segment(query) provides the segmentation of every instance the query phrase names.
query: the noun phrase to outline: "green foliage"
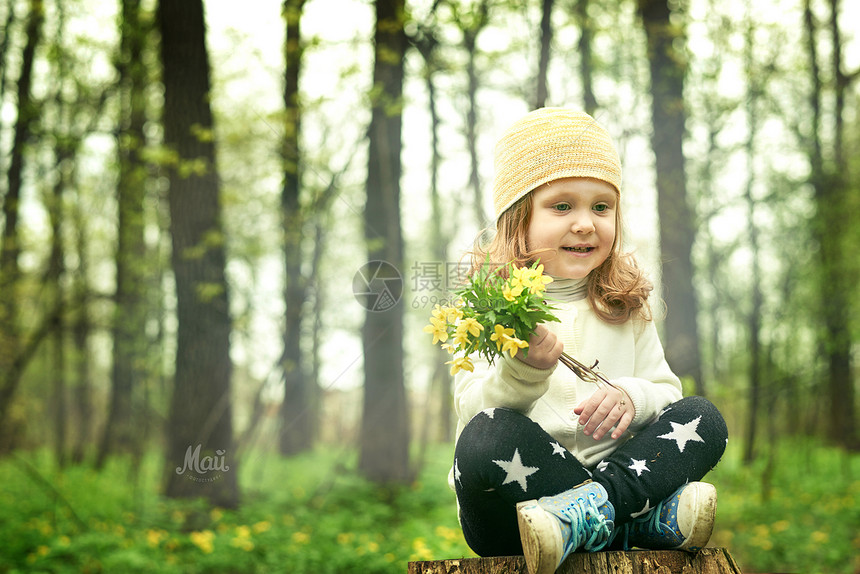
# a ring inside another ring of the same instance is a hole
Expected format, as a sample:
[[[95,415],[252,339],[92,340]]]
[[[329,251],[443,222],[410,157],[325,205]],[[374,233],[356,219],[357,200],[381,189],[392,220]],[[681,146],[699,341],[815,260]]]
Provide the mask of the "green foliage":
[[[241,510],[209,509],[200,502],[167,501],[156,495],[160,457],[153,453],[136,472],[129,465],[115,460],[100,475],[85,467],[72,467],[61,473],[52,468],[50,454],[22,455],[56,490],[43,486],[14,459],[0,461],[0,536],[4,541],[0,555],[0,572],[174,572],[178,573],[253,572],[323,573],[328,572],[405,572],[407,561],[470,555],[457,523],[454,498],[446,483],[451,448],[444,445],[433,453],[434,463],[425,468],[420,480],[409,486],[380,488],[357,476],[354,453],[347,451],[323,451],[288,459],[265,455],[244,460],[241,483],[247,485]]]
[[[354,452],[329,448],[285,460],[263,454],[243,460],[241,483],[246,485],[242,507],[236,511],[212,509],[199,502],[166,501],[156,494],[161,457],[154,453],[137,469],[114,459],[101,475],[82,465],[60,473],[53,469],[49,452],[0,461],[0,540],[0,572],[157,572],[202,573],[288,572],[292,574],[338,572],[405,573],[408,561],[472,556],[457,525],[454,498],[446,482],[452,447],[443,445],[433,448],[418,481],[409,486],[379,488],[356,475]],[[709,479],[717,485],[720,497],[717,526],[710,545],[726,546],[746,572],[850,573],[858,571],[860,507],[860,457],[800,440],[780,447],[771,473],[766,460],[750,467],[741,466],[739,449],[731,449]],[[42,485],[27,465],[32,465],[53,487]]]
[[[706,478],[717,486],[719,498],[716,529],[709,545],[727,547],[744,572],[852,573],[860,571],[860,486],[860,456],[837,449],[822,447],[810,439],[785,440],[767,456],[746,467],[741,464],[741,441],[732,442],[721,464]]]

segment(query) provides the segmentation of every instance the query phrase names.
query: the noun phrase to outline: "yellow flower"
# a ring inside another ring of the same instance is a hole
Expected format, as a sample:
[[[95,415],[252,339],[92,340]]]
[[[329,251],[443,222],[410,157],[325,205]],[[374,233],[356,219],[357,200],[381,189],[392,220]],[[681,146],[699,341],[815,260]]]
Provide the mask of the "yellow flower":
[[[195,531],[190,534],[190,541],[206,554],[212,553],[214,549],[213,542],[215,533],[210,530],[205,530],[203,531]]]
[[[454,333],[453,340],[455,347],[464,348],[469,345],[469,340],[468,333],[466,330],[458,328]]]
[[[437,317],[430,317],[430,324],[424,327],[423,331],[433,335],[433,340],[432,344],[436,344],[440,341],[444,342],[448,339],[447,322]]]
[[[271,523],[268,521],[259,521],[252,526],[253,532],[257,534],[268,531],[271,527]]]
[[[464,305],[462,299],[452,307],[445,307],[443,308],[446,314],[447,321],[450,323],[454,323],[455,322],[463,317],[463,313],[460,308]]]
[[[512,302],[516,300],[522,293],[525,286],[512,280],[504,285],[502,292],[505,299]]]
[[[150,529],[146,531],[147,542],[150,547],[155,547],[159,546],[160,542],[167,536],[167,532],[162,530],[154,529]]]
[[[235,528],[236,537],[245,539],[250,537],[251,531],[250,527],[244,525],[240,525]]]
[[[510,280],[513,285],[521,285],[524,287],[529,287],[529,284],[531,277],[530,269],[526,267],[514,267],[512,270],[512,276]]]
[[[491,335],[490,340],[496,342],[497,350],[501,350],[502,344],[504,338],[514,334],[514,328],[505,328],[501,325],[497,324],[494,327],[494,334]]]
[[[244,551],[249,552],[256,546],[250,539],[244,538],[233,538],[231,541],[231,546],[243,549]]]
[[[472,317],[469,317],[462,320],[458,326],[458,330],[461,329],[470,333],[473,337],[478,337],[480,333],[484,328],[482,324]]]
[[[535,269],[533,278],[531,282],[530,291],[533,294],[545,291],[546,287],[549,283],[553,282],[553,278],[547,275],[543,275],[543,265],[541,264]]]
[[[468,356],[464,357],[455,358],[454,360],[446,362],[445,364],[451,364],[452,366],[450,371],[451,375],[455,375],[457,373],[461,370],[465,370],[470,372],[474,372],[474,366]]]
[[[305,532],[300,531],[292,534],[292,539],[295,543],[300,544],[307,544],[310,540],[310,536]]]
[[[447,351],[450,354],[454,354],[455,350],[455,348],[451,345],[447,343],[445,343],[441,345],[442,349]]]
[[[519,339],[515,337],[505,335],[503,336],[502,353],[508,351],[512,359],[515,357],[519,349],[528,347],[528,342]]]
[[[337,541],[339,545],[345,545],[351,543],[354,538],[354,533],[350,532],[346,533],[342,532],[337,534]]]

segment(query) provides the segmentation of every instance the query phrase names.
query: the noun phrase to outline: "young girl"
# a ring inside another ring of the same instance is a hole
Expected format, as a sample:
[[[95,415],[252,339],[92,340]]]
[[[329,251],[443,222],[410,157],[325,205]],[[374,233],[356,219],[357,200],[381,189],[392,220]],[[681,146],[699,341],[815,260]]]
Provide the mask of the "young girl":
[[[473,255],[473,272],[488,259],[500,266],[512,260],[522,267],[539,260],[554,280],[546,289],[560,322],[540,325],[529,340],[528,353],[497,359],[494,365],[476,362],[474,372],[460,372],[455,381],[455,408],[459,419],[454,463],[448,479],[457,496],[460,520],[468,545],[481,556],[524,554],[530,573],[552,573],[572,551],[637,547],[696,551],[707,543],[713,526],[717,495],[713,486],[699,481],[719,461],[727,442],[727,428],[717,408],[701,397],[682,398],[681,383],[666,362],[647,300],[652,287],[630,256],[622,254],[620,199],[622,165],[607,131],[587,114],[555,107],[532,111],[505,132],[496,147],[494,194],[497,233],[489,245],[476,245]],[[563,350],[588,365],[595,363],[612,385],[599,386],[582,380],[557,362]]]

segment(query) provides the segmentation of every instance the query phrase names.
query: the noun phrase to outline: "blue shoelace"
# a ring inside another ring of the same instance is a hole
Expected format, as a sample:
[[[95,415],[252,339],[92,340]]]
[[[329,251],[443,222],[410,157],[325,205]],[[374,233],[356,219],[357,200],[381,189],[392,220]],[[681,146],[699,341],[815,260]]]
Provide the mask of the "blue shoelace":
[[[579,504],[571,504],[559,510],[569,522],[571,530],[571,535],[568,539],[562,556],[562,560],[581,546],[587,551],[597,551],[603,548],[611,539],[612,532],[606,519],[600,511],[595,501],[594,493],[588,493],[587,500],[580,498],[576,499]]]
[[[630,550],[629,538],[631,530],[637,527],[646,529],[646,534],[662,536],[666,534],[675,534],[671,527],[661,522],[660,519],[662,512],[664,501],[660,501],[655,508],[645,515],[634,519],[630,522],[624,525],[621,529],[624,533],[624,542],[623,547],[625,551]],[[613,540],[618,533],[617,529],[612,535]]]

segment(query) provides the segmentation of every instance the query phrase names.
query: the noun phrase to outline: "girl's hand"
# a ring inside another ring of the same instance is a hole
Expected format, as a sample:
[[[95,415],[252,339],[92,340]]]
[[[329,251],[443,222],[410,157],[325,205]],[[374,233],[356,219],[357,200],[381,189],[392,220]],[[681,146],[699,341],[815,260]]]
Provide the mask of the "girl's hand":
[[[528,356],[518,353],[516,358],[526,364],[539,369],[548,369],[552,367],[557,363],[563,352],[563,345],[556,335],[548,330],[544,325],[538,325],[529,340],[528,352]]]
[[[574,409],[574,413],[579,415],[579,424],[584,426],[584,434],[592,435],[595,440],[599,440],[614,427],[611,438],[618,439],[627,429],[635,415],[635,409],[629,396],[621,389],[610,387],[602,387],[597,390],[587,399]]]

